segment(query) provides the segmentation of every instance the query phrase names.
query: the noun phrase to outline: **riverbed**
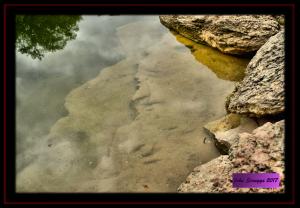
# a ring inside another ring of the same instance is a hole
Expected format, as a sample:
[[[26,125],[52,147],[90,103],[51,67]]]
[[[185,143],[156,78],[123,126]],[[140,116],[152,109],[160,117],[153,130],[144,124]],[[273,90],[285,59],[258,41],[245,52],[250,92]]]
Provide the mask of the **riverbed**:
[[[83,16],[76,39],[72,41],[62,50],[47,54],[40,62],[17,52],[16,73],[17,114],[16,123],[17,138],[16,187],[18,192],[174,192],[194,167],[216,158],[219,154],[212,141],[203,139],[207,136],[203,130],[204,125],[225,115],[225,98],[233,91],[235,83],[243,77],[244,69],[249,60],[228,56],[208,47],[191,42],[164,27],[159,21],[158,16],[136,16]]]

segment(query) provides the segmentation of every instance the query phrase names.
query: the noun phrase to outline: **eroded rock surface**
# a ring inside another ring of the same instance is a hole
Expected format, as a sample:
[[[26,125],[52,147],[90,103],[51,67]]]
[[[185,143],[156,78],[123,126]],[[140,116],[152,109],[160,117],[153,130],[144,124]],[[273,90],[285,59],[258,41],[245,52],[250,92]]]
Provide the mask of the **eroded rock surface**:
[[[205,164],[198,166],[187,178],[185,183],[181,184],[177,191],[182,192],[200,192],[207,193],[214,192],[218,193],[229,192],[245,192],[249,193],[256,192],[284,192],[284,122],[283,120],[273,124],[269,122],[266,123],[262,126],[257,128],[251,133],[241,133],[235,143],[231,146],[229,155],[223,155]],[[237,189],[232,187],[232,173],[250,173],[253,172],[275,172],[280,174],[280,188],[263,189],[255,188],[241,188]]]
[[[285,108],[284,97],[284,70],[285,68],[284,63],[285,59],[284,42],[284,31],[282,31],[269,39],[257,52],[247,67],[245,77],[236,87],[233,93],[228,97],[226,105],[229,112],[249,115],[258,117],[283,113]]]
[[[258,50],[268,39],[279,31],[280,26],[276,19],[270,15],[161,15],[160,18],[161,23],[167,27],[196,42],[203,42],[225,53],[232,54],[244,54],[251,53]]]

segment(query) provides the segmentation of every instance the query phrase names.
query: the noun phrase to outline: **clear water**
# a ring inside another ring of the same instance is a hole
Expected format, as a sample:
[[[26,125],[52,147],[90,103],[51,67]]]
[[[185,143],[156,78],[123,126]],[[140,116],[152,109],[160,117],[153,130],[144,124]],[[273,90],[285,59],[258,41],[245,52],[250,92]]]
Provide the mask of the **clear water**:
[[[226,114],[224,106],[225,97],[234,89],[234,82],[226,80],[217,73],[213,66],[200,60],[209,60],[212,56],[219,68],[222,62],[243,70],[242,60],[221,54],[214,50],[207,53],[197,53],[197,56],[166,28],[160,24],[158,16],[83,16],[83,20],[79,23],[79,31],[76,39],[68,43],[63,50],[48,54],[39,62],[17,52],[17,60],[17,147],[16,186],[18,192],[176,192],[177,187],[182,183],[193,168],[220,155],[212,143],[203,143],[204,136],[203,125]]]

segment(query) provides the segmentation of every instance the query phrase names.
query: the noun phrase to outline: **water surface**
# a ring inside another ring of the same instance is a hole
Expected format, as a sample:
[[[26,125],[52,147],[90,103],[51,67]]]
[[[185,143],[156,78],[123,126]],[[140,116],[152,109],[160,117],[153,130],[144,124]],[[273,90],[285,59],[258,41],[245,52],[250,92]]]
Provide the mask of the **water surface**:
[[[224,105],[225,97],[234,89],[234,82],[219,78],[210,67],[196,60],[190,50],[160,23],[158,16],[83,16],[77,38],[69,43],[63,50],[48,54],[39,62],[17,52],[17,192],[175,192],[178,186],[195,167],[220,155],[212,143],[204,143],[203,125],[226,114]],[[232,58],[231,65],[241,65],[240,60]],[[217,61],[223,57],[217,53],[210,52]]]

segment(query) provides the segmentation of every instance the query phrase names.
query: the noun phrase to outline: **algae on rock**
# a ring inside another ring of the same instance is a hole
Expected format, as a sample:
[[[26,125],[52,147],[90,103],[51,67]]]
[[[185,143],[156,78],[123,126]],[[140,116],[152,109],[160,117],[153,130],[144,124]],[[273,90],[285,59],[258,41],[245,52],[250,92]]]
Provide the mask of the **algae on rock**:
[[[205,65],[216,74],[218,78],[226,80],[235,81],[240,81],[244,78],[245,74],[245,70],[250,60],[247,58],[240,58],[236,57],[220,52],[215,49],[210,47],[193,41],[186,38],[175,31],[171,31],[175,36],[178,41],[182,43],[190,49],[192,53],[196,60]]]

